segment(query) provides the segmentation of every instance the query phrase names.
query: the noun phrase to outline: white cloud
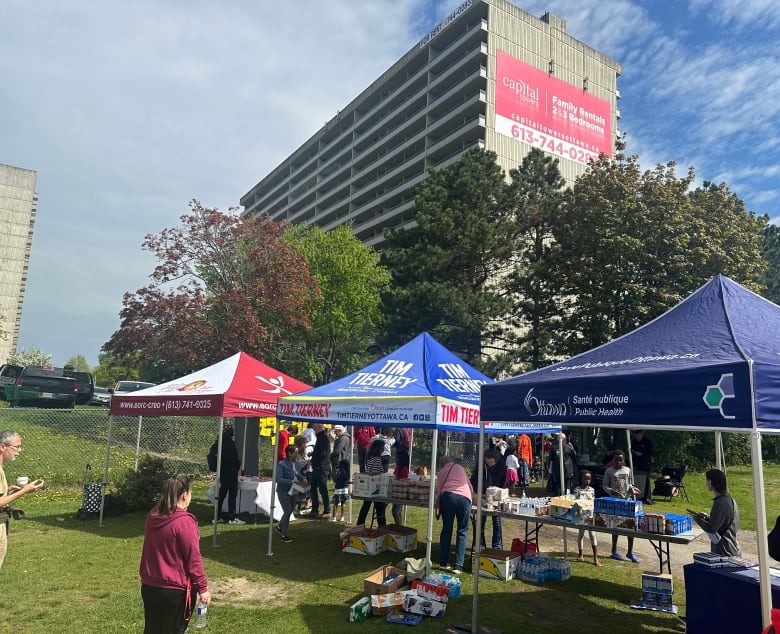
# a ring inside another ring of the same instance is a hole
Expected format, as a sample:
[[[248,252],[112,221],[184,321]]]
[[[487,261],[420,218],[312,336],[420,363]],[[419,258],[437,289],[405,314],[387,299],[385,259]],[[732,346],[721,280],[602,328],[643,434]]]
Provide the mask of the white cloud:
[[[461,2],[457,0],[333,0],[327,3],[299,0],[271,3],[242,0],[229,2],[142,0],[127,4],[94,0],[5,0],[0,11],[0,101],[3,105],[0,133],[0,162],[38,170],[39,207],[23,321],[22,342],[54,353],[56,362],[80,353],[95,363],[98,348],[117,326],[122,294],[146,284],[153,262],[140,248],[144,235],[175,225],[192,197],[225,210],[373,81]],[[779,8],[768,1],[691,0],[672,15],[666,5],[632,0],[516,0],[520,7],[538,17],[548,10],[567,21],[568,33],[622,63],[620,128],[629,134],[629,152],[638,152],[645,166],[676,160],[682,168],[693,164],[701,178],[732,177],[751,208],[777,214],[777,161],[780,76],[776,47]],[[84,315],[111,315],[90,325],[88,335],[51,317],[59,311],[78,312],[80,303]]]

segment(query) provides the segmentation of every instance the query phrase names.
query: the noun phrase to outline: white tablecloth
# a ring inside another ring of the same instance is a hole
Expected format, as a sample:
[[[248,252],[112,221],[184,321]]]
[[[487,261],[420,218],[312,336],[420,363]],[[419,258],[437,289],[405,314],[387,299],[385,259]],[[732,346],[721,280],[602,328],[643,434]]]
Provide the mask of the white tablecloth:
[[[239,476],[239,490],[236,503],[237,513],[249,513],[256,514],[258,510],[268,516],[270,515],[271,497],[271,479],[259,480],[253,477]],[[274,520],[278,521],[282,518],[283,512],[277,496],[274,507]],[[209,487],[208,497],[213,505],[215,499],[216,481]],[[222,511],[226,512],[228,508],[228,501],[224,500]],[[291,521],[295,518],[293,514]]]

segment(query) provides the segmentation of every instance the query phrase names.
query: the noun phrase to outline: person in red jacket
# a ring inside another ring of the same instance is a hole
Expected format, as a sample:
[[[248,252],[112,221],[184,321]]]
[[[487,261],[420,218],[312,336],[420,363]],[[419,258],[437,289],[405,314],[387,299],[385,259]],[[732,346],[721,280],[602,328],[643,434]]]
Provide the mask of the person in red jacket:
[[[279,430],[277,442],[277,462],[280,462],[286,459],[286,450],[289,445],[292,444],[291,439],[294,440],[298,433],[298,428],[294,425],[288,425],[287,427]]]
[[[366,459],[371,440],[376,434],[375,428],[372,426],[358,426],[354,428],[354,437],[358,452],[359,470],[362,474],[366,472]]]
[[[142,584],[141,594],[144,605],[145,634],[180,634],[186,631],[197,597],[207,605],[211,599],[199,546],[200,537],[197,520],[187,509],[191,500],[192,490],[189,478],[180,475],[169,478],[164,482],[159,500],[146,519],[142,552],[139,570]]]

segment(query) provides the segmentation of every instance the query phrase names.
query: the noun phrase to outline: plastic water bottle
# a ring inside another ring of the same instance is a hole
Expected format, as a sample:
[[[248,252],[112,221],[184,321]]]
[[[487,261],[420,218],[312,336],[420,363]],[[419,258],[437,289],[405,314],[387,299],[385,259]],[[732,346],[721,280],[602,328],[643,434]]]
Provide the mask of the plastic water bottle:
[[[208,621],[208,606],[203,602],[199,600],[196,607],[196,616],[195,627],[199,629],[206,628]]]

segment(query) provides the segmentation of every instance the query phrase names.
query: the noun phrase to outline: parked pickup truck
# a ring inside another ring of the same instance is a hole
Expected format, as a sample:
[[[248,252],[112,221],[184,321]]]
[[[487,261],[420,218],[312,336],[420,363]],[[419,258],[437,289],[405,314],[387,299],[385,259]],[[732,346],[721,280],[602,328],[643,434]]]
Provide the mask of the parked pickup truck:
[[[5,385],[6,400],[10,401],[10,406],[48,407],[73,409],[78,393],[78,383],[74,378],[65,376],[65,369],[48,366],[24,366],[14,385]]]
[[[24,368],[18,365],[10,364],[3,364],[0,368],[0,399],[7,400],[5,391],[7,386],[13,386]]]

